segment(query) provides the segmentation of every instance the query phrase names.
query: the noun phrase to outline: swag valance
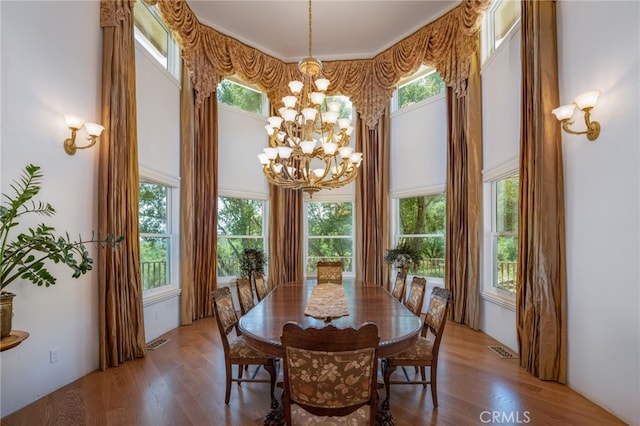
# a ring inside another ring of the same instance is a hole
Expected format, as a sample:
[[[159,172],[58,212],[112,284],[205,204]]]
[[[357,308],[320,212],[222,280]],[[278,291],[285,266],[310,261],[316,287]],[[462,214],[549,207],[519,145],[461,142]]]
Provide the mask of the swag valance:
[[[470,59],[476,48],[475,38],[479,29],[481,15],[491,0],[463,0],[460,5],[435,21],[426,25],[417,31],[371,59],[328,61],[323,61],[323,75],[332,82],[328,94],[339,93],[349,97],[364,119],[369,128],[374,128],[383,113],[399,79],[413,73],[423,64],[435,67],[446,83],[459,96],[466,94],[466,79],[469,73]],[[266,92],[273,103],[288,93],[287,82],[301,77],[296,63],[286,63],[262,52],[199,22],[185,0],[144,0],[150,4],[157,4],[165,22],[172,31],[182,51],[182,57],[192,76],[192,82],[196,92],[196,102],[200,103],[216,90],[217,85],[222,79],[235,74]]]

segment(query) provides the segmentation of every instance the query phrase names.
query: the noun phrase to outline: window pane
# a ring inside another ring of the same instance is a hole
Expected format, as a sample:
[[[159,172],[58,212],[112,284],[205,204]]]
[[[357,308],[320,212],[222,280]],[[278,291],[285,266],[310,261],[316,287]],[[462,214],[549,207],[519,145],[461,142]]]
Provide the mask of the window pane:
[[[308,228],[309,236],[352,236],[352,203],[348,202],[337,202],[335,203],[308,203]]]
[[[494,273],[496,278],[494,281],[496,287],[507,291],[516,292],[517,255],[518,257],[518,240],[517,236],[496,236],[497,250],[497,258],[496,267]]]
[[[495,48],[497,48],[502,42],[511,29],[519,19],[521,14],[521,4],[520,0],[502,0],[495,10],[494,15],[495,37]]]
[[[139,213],[140,233],[147,233],[164,234],[168,233],[167,214],[167,200],[168,188],[163,185],[145,182],[140,182],[139,187]]]
[[[168,45],[169,33],[147,7],[141,2],[139,1],[134,4],[134,23],[136,27],[148,42],[152,46],[144,46],[148,48],[151,47],[153,51],[151,53],[155,56],[159,56],[164,58],[164,64],[166,67],[166,60],[168,53]]]
[[[496,232],[500,233],[505,232],[517,232],[518,228],[518,202],[519,180],[518,176],[508,178],[496,181]]]
[[[240,257],[245,248],[251,248],[260,250],[264,250],[264,243],[263,238],[218,238],[217,269],[217,276],[221,277],[234,276],[240,276]]]
[[[399,202],[399,223],[401,235],[420,234],[444,234],[445,226],[445,216],[446,200],[445,193],[436,194],[400,199]]]
[[[434,71],[428,74],[398,88],[398,109],[406,107],[434,96],[442,93],[445,87],[445,84],[439,73]]]
[[[353,240],[350,238],[308,238],[308,272],[317,272],[317,261],[341,261],[343,265],[343,271],[348,272],[352,272],[353,246]]]
[[[143,290],[147,290],[163,286],[169,284],[169,253],[170,245],[168,237],[140,237],[140,244],[141,272]]]
[[[218,197],[218,236],[228,235],[233,236],[263,236],[263,202],[260,200],[254,200],[224,197]]]
[[[263,102],[262,103],[263,96],[261,92],[255,90],[229,80],[224,80],[217,86],[217,98],[219,102],[239,108],[244,110],[261,114]]]

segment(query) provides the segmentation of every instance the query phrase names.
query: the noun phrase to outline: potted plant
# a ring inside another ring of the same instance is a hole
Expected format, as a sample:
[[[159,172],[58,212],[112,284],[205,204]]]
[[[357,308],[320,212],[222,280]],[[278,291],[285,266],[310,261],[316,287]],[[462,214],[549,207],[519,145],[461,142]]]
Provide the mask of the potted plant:
[[[240,271],[243,277],[250,278],[253,272],[264,273],[264,266],[266,262],[266,255],[262,250],[258,249],[249,248],[245,248],[242,253],[240,260]]]
[[[43,176],[39,166],[31,165],[26,166],[22,175],[11,184],[12,194],[2,194],[2,203],[0,207],[0,311],[1,329],[0,338],[8,336],[11,330],[13,299],[16,295],[4,290],[17,279],[25,279],[37,285],[48,287],[56,283],[56,278],[47,269],[46,262],[63,263],[73,270],[72,278],[78,278],[93,268],[93,261],[86,247],[87,243],[100,243],[114,248],[123,238],[108,235],[103,239],[92,238],[88,240],[71,240],[67,232],[64,237],[55,235],[55,228],[41,223],[25,232],[13,233],[21,217],[32,214],[52,217],[56,211],[50,204],[34,200],[40,191]]]
[[[384,258],[384,262],[392,265],[396,268],[406,271],[414,266],[422,260],[421,253],[406,242],[402,242],[394,248],[387,250],[387,254]]]

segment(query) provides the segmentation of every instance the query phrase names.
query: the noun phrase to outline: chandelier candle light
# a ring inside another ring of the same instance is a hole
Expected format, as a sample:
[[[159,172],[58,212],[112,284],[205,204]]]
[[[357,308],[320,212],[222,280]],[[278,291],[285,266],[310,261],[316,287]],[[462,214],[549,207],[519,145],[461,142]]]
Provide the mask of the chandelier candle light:
[[[356,152],[348,144],[353,131],[350,118],[338,118],[341,107],[339,102],[325,102],[326,94],[330,81],[321,77],[322,62],[312,57],[312,25],[311,0],[309,0],[309,56],[301,60],[298,65],[304,81],[292,81],[288,84],[292,94],[282,98],[283,105],[279,110],[279,116],[269,117],[265,128],[269,136],[269,145],[258,157],[268,181],[273,184],[287,188],[301,189],[311,195],[322,189],[331,189],[341,187],[353,181],[362,160],[362,153]]]

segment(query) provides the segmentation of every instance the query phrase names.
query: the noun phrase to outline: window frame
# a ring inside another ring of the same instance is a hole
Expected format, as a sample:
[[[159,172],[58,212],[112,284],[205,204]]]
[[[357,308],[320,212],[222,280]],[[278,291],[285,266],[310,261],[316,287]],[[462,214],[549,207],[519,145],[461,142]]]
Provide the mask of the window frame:
[[[262,232],[260,236],[252,236],[226,235],[221,238],[262,238],[263,242],[263,250],[267,255],[267,260],[265,263],[265,276],[268,276],[269,262],[268,263],[269,243],[269,200],[267,196],[258,196],[258,194],[248,194],[231,191],[221,191],[216,195],[219,197],[241,199],[255,201],[260,201],[262,204],[262,214],[263,218],[262,225]],[[235,275],[221,276],[218,273],[218,268],[216,267],[217,282],[226,286],[235,283],[239,277]],[[218,226],[219,214],[216,213],[217,220],[216,223],[216,248],[221,237],[218,231]]]
[[[399,89],[412,83],[430,74],[439,72],[435,68],[423,65],[421,65],[419,69],[414,74],[399,80],[394,91],[393,92],[391,102],[391,113],[412,109],[418,107],[446,95],[446,82],[443,91],[435,95],[427,97],[413,104],[401,107],[399,105]]]
[[[356,252],[355,229],[355,201],[354,196],[344,196],[327,196],[317,197],[313,199],[309,197],[305,197],[303,201],[303,246],[304,274],[305,278],[317,278],[317,272],[309,272],[309,255],[308,244],[309,238],[308,207],[309,203],[350,203],[352,207],[351,228],[352,231],[351,236],[344,235],[340,236],[313,236],[313,238],[351,238],[352,244],[352,257],[351,259],[352,271],[343,271],[343,278],[355,279],[355,270]]]
[[[180,294],[180,265],[179,258],[180,254],[179,245],[180,227],[179,229],[180,207],[180,182],[179,178],[170,176],[154,170],[140,166],[139,169],[139,183],[148,183],[160,185],[167,188],[167,234],[149,234],[140,232],[139,237],[160,235],[164,237],[169,237],[169,263],[168,267],[169,271],[168,275],[169,283],[163,286],[147,290],[143,290],[143,305],[146,306],[172,297],[176,295]],[[142,266],[139,271],[142,273]]]
[[[480,36],[480,45],[481,67],[488,62],[491,57],[504,46],[506,41],[519,31],[521,23],[521,9],[520,11],[520,15],[505,34],[500,44],[496,47],[495,22],[495,15],[497,10],[503,2],[508,1],[516,2],[520,0],[492,0],[491,4],[483,16],[481,25]]]
[[[239,107],[235,105],[226,103],[219,101],[219,105],[223,105],[230,108],[250,114],[254,114],[266,117],[269,115],[269,110],[270,106],[268,97],[266,93],[260,90],[251,84],[243,81],[235,76],[226,77],[223,81],[227,81],[231,83],[252,91],[257,92],[261,95],[261,112],[249,111]],[[218,94],[218,88],[216,88],[216,97]]]

